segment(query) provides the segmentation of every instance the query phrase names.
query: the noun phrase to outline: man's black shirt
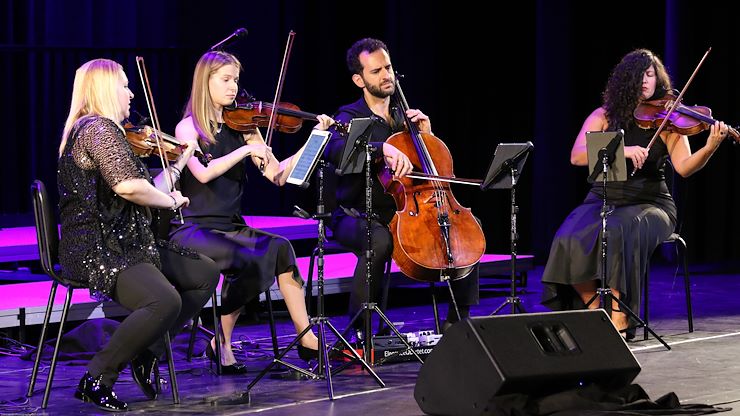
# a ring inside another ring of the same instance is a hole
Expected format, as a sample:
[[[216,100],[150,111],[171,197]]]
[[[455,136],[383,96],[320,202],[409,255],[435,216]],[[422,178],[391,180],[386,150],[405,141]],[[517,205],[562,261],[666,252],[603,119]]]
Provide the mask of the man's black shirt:
[[[365,177],[364,169],[362,173],[342,175],[338,178],[336,193],[336,203],[342,207],[355,210],[365,212]],[[396,110],[392,108],[393,127],[380,117],[375,117],[376,121],[370,127],[369,141],[375,150],[372,156],[373,161],[380,161],[384,155],[382,147],[385,140],[393,134],[403,130],[403,122]],[[373,178],[372,197],[374,213],[378,215],[381,222],[388,225],[396,209],[395,202],[391,196],[385,193],[376,176],[379,167],[384,166],[380,163],[374,163],[371,171]],[[340,107],[333,117],[337,122],[348,123],[354,118],[363,118],[375,116],[362,96],[357,102]],[[332,135],[325,151],[325,158],[336,167],[340,165],[340,160],[347,139],[347,135],[341,135],[331,126]],[[358,157],[364,158],[361,152]]]

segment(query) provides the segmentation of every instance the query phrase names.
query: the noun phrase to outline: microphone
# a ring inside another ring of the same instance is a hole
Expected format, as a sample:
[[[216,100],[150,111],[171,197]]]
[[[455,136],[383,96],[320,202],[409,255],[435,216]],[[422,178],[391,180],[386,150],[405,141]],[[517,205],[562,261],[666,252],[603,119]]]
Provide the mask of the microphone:
[[[243,28],[239,28],[226,38],[211,47],[208,51],[222,50],[224,47],[233,42],[238,38],[246,36],[248,33],[247,29]]]

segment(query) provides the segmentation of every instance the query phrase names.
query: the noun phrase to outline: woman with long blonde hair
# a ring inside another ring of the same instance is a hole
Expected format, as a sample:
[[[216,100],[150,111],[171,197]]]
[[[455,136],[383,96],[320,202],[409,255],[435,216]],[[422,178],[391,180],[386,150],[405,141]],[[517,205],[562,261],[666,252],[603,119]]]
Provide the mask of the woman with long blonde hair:
[[[156,398],[159,388],[157,360],[164,352],[161,338],[168,330],[180,328],[197,313],[210,296],[218,281],[219,271],[212,260],[196,253],[155,239],[150,228],[151,218],[149,208],[174,209],[187,206],[190,201],[179,192],[168,190],[163,175],[170,175],[175,182],[194,150],[193,145],[187,148],[180,159],[152,180],[147,169],[134,154],[126,139],[121,122],[129,116],[130,100],[134,97],[128,86],[128,80],[120,64],[106,59],[95,59],[84,64],[76,72],[70,109],[59,150],[58,183],[60,202],[61,238],[59,246],[60,262],[67,278],[87,284],[93,297],[100,300],[114,300],[131,311],[116,330],[106,345],[90,360],[74,396],[107,411],[126,411],[128,405],[117,398],[112,388],[121,370],[130,362],[133,378],[150,400]]]
[[[221,319],[223,334],[221,349],[224,374],[244,374],[247,368],[236,361],[231,348],[232,333],[243,306],[271,286],[276,277],[296,331],[300,332],[309,325],[303,294],[303,281],[299,273],[293,248],[286,238],[246,226],[241,216],[241,203],[247,178],[246,173],[248,159],[256,166],[263,166],[264,177],[278,186],[283,186],[301,151],[281,162],[274,157],[257,129],[247,133],[240,133],[224,125],[222,113],[224,107],[232,104],[236,98],[241,65],[235,56],[221,51],[209,51],[201,57],[195,68],[190,99],[183,119],[176,128],[177,138],[188,143],[196,144],[214,157],[207,167],[197,163],[188,162],[188,170],[182,177],[181,190],[191,198],[191,204],[182,211],[187,224],[174,226],[170,237],[175,241],[211,257],[225,273],[226,279],[222,287]],[[317,356],[318,340],[310,330],[301,338],[298,350],[300,357],[308,360]],[[326,130],[334,121],[327,116],[319,115],[317,129]],[[213,359],[216,346],[213,338],[207,349],[208,355]]]

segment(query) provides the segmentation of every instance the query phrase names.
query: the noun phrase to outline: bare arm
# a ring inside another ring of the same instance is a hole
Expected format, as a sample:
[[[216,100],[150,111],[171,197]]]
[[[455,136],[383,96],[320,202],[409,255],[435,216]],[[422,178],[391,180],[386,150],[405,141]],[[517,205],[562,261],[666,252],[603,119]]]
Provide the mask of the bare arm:
[[[210,161],[207,167],[202,165],[196,158],[190,158],[187,162],[187,166],[190,171],[197,180],[202,183],[207,183],[214,179],[219,177],[229,170],[243,159],[251,154],[256,149],[246,145],[240,147],[229,153],[216,159]],[[189,117],[179,122],[176,128],[176,137],[181,141],[185,143],[193,143],[197,149],[198,134],[193,124],[192,119]]]
[[[586,132],[593,131],[605,131],[608,127],[608,122],[605,111],[603,107],[599,107],[591,113],[585,121],[577,137],[571,150],[571,164],[578,166],[588,166],[586,139]],[[648,150],[640,146],[625,146],[625,157],[630,159],[635,167],[641,169],[648,155]]]
[[[672,163],[676,172],[683,177],[687,177],[703,168],[726,136],[727,132],[727,128],[723,122],[718,122],[710,127],[710,133],[704,146],[695,153],[692,154],[687,136],[674,133],[665,133],[662,138],[666,144]]]
[[[264,176],[273,183],[278,186],[283,186],[286,182],[289,175],[305,149],[307,142],[295,154],[279,162],[270,151],[265,152],[263,156],[265,163]],[[317,117],[320,122],[313,128],[319,130],[327,130],[335,121],[327,116],[322,114]],[[264,145],[264,141],[260,133],[259,135],[253,135],[248,138],[248,143],[258,145]],[[253,156],[253,162],[259,167],[263,159]]]
[[[138,205],[156,208],[175,208],[188,205],[189,199],[181,195],[179,191],[174,191],[168,194],[161,191],[156,188],[145,179],[130,179],[117,183],[112,189],[115,193],[125,199]]]
[[[579,166],[588,166],[586,143],[586,132],[593,131],[601,131],[605,130],[607,126],[607,122],[604,109],[599,107],[590,114],[584,122],[571,150],[571,156],[570,160],[572,165]]]

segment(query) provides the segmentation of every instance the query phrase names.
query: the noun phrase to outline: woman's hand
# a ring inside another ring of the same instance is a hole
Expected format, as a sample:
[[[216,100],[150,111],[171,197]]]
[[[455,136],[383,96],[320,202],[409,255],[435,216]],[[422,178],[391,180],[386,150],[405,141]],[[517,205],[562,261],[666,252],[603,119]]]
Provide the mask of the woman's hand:
[[[271,159],[274,158],[270,147],[263,143],[256,143],[254,144],[250,144],[246,146],[248,150],[248,155],[259,159],[265,162],[267,165]]]
[[[716,121],[710,128],[710,133],[707,139],[706,146],[713,152],[722,142],[727,136],[729,128],[724,122],[720,121]]]
[[[181,207],[187,207],[190,201],[188,197],[183,196],[180,191],[175,190],[169,193],[169,196],[173,199],[173,204],[170,208],[174,210]]]
[[[320,130],[324,131],[328,129],[331,125],[335,124],[335,121],[330,117],[324,114],[322,114],[317,116],[317,120],[320,122],[313,128],[316,130]]]
[[[624,151],[625,153],[625,157],[631,160],[635,169],[641,169],[645,162],[647,158],[649,153],[648,149],[640,146],[626,146]]]
[[[390,144],[384,142],[383,147],[384,160],[387,166],[394,172],[394,176],[400,178],[411,172],[413,170],[413,166],[409,158],[397,148]]]

